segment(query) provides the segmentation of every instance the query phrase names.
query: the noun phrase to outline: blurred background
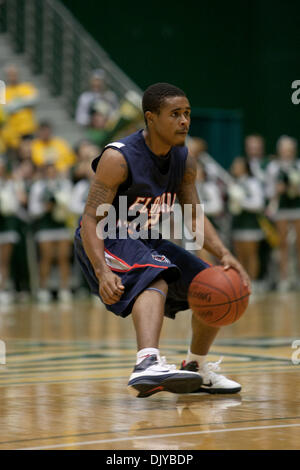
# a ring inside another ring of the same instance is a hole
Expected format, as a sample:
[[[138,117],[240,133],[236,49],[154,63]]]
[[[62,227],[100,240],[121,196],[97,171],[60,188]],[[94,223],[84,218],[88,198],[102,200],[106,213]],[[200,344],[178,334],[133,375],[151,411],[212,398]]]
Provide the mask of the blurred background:
[[[0,305],[34,300],[45,304],[54,299],[64,303],[90,295],[73,256],[73,234],[83,210],[93,175],[89,165],[107,143],[143,128],[141,101],[143,90],[152,83],[166,81],[185,89],[192,106],[192,124],[187,144],[198,165],[197,188],[207,214],[222,238],[244,265],[252,278],[254,295],[261,295],[271,290],[286,292],[299,289],[300,237],[300,165],[298,150],[300,104],[293,104],[293,82],[300,79],[300,39],[299,26],[300,4],[295,1],[263,0],[191,2],[185,5],[178,1],[143,4],[139,2],[100,2],[72,0],[0,0],[0,79],[6,84],[5,103],[0,104]],[[216,264],[207,252],[199,255]]]

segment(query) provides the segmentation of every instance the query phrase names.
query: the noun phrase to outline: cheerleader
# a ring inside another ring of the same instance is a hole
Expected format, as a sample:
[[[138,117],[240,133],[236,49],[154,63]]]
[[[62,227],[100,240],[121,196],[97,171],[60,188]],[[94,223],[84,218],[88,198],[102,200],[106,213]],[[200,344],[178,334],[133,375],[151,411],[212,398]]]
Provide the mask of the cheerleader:
[[[69,208],[72,185],[71,181],[63,177],[59,177],[56,168],[52,163],[44,167],[43,172],[43,178],[37,181],[32,185],[29,196],[29,211],[33,219],[33,229],[35,233],[35,239],[38,243],[40,258],[40,288],[37,294],[38,301],[43,302],[49,302],[51,298],[48,285],[52,266],[56,257],[58,263],[60,278],[58,297],[60,301],[70,301],[72,297],[70,289],[70,277],[71,265],[70,261],[72,244],[71,232],[68,226]]]
[[[20,206],[18,189],[14,181],[8,177],[5,163],[3,159],[0,159],[0,304],[6,304],[12,302],[12,294],[8,289],[8,285],[10,277],[11,260],[14,246],[19,242],[19,221],[17,214]]]
[[[228,200],[229,210],[232,215],[232,232],[233,244],[237,257],[254,282],[254,288],[258,278],[260,266],[259,255],[259,242],[265,237],[258,223],[258,216],[264,211],[264,195],[262,186],[259,180],[251,175],[249,165],[244,158],[238,157],[233,162],[231,168],[231,173],[236,181],[228,186]]]
[[[273,215],[280,237],[280,244],[279,248],[280,256],[280,281],[278,287],[281,292],[288,291],[291,286],[288,277],[288,253],[289,249],[288,242],[288,232],[291,225],[293,226],[296,232],[297,240],[297,251],[298,263],[300,267],[300,161],[297,157],[297,140],[288,136],[281,136],[278,141],[276,146],[278,159],[272,163],[272,167],[269,168],[269,173],[273,175],[272,194],[272,199]]]
[[[212,180],[207,174],[206,170],[203,164],[198,161],[197,164],[197,169],[196,188],[201,202],[204,206],[204,211],[206,216],[207,216],[218,232],[222,232],[222,216],[224,213],[224,202],[221,189],[216,179]],[[202,249],[202,250],[196,254],[206,261],[210,263],[215,262],[211,255]]]
[[[80,164],[81,178],[79,181],[74,184],[70,201],[70,211],[78,217],[81,216],[84,210],[90,187],[92,179],[94,178],[94,173],[92,169],[90,160]]]

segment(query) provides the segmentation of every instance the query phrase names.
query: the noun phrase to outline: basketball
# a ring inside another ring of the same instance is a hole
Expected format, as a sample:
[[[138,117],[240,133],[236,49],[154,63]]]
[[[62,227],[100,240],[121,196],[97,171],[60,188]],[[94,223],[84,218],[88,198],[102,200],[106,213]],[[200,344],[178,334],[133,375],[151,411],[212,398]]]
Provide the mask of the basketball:
[[[249,293],[248,288],[244,286],[243,281],[239,273],[231,267],[226,272],[222,266],[215,266],[206,269],[197,274],[191,282],[188,293],[188,299],[189,305],[195,315],[203,322],[214,327],[219,327],[229,325],[237,321],[245,311],[248,305],[249,299]]]

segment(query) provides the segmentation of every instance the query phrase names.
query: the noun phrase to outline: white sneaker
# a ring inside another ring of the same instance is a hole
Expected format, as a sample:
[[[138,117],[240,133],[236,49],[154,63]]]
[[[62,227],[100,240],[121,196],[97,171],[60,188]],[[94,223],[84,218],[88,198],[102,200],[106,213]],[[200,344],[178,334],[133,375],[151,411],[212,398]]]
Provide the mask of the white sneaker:
[[[136,397],[142,398],[150,396],[161,391],[167,391],[173,393],[190,393],[198,389],[202,383],[202,379],[199,373],[187,371],[177,370],[175,365],[167,365],[165,357],[160,358],[155,355],[150,355],[138,364],[135,367],[130,377],[128,384],[128,390]]]
[[[71,291],[67,289],[61,289],[58,293],[58,300],[63,303],[68,303],[72,302],[73,296]]]
[[[215,363],[205,363],[200,370],[197,361],[194,361],[187,363],[184,360],[181,366],[181,370],[188,370],[197,372],[202,376],[203,382],[200,388],[192,393],[226,394],[238,393],[242,388],[240,384],[234,381],[227,379],[225,376],[215,373],[220,370],[220,364],[224,358],[222,356],[220,360]]]
[[[37,292],[37,299],[38,303],[43,303],[41,304],[49,303],[51,300],[51,293],[46,289],[39,289]]]

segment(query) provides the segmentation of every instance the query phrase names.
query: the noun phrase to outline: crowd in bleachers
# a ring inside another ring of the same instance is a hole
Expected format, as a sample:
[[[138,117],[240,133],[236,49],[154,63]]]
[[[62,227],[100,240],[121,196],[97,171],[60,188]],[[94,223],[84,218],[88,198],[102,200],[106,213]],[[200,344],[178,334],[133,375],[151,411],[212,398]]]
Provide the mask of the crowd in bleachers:
[[[72,244],[74,230],[83,211],[92,178],[91,161],[114,134],[114,124],[120,111],[120,103],[116,95],[106,86],[104,72],[98,69],[92,74],[89,89],[78,98],[75,120],[84,130],[86,137],[73,148],[61,137],[55,135],[52,124],[46,121],[37,122],[35,111],[39,95],[33,84],[21,82],[17,67],[11,66],[6,69],[6,105],[0,107],[0,303],[4,304],[34,294],[39,302],[49,302],[55,293],[60,301],[67,303],[84,283],[73,257]],[[232,249],[249,273],[255,290],[276,288],[283,291],[299,287],[290,283],[297,278],[291,275],[289,263],[289,250],[293,234],[296,241],[296,252],[300,263],[300,162],[297,158],[297,142],[293,137],[281,136],[278,140],[274,155],[266,156],[264,138],[259,135],[246,136],[244,155],[235,158],[228,173],[209,156],[206,142],[199,138],[188,138],[188,145],[191,153],[197,161],[197,188],[206,213],[227,245]],[[210,261],[215,262],[208,253],[202,252],[201,256]],[[51,283],[54,265],[56,270],[54,289]]]
[[[244,155],[235,157],[227,174],[207,153],[205,141],[195,138],[190,140],[190,150],[197,160],[198,167],[197,186],[200,199],[204,204],[206,213],[225,242],[231,248],[248,272],[252,280],[254,292],[275,288],[281,292],[299,288],[296,271],[300,265],[300,161],[297,157],[298,153],[297,139],[283,134],[278,140],[274,154],[267,156],[265,152],[265,139],[260,135],[255,134],[245,137]],[[212,261],[208,254],[202,254]],[[292,263],[296,259],[297,263]]]

